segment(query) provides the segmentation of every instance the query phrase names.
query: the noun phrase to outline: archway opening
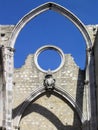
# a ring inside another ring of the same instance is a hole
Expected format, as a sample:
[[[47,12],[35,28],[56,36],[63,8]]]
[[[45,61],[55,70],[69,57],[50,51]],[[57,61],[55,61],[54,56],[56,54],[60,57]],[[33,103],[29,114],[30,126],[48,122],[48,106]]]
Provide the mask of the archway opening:
[[[71,22],[66,18],[55,12],[48,10],[50,11],[45,12],[29,22],[23,29],[19,35],[16,42],[15,46],[16,50],[15,57],[15,68],[17,68],[21,67],[24,63],[25,58],[26,58],[29,53],[33,53],[40,47],[44,45],[51,44],[55,45],[59,47],[63,50],[65,54],[67,53],[71,53],[75,60],[78,66],[82,69],[86,68],[85,67],[86,54],[85,53],[85,43],[84,39],[79,31],[72,22]],[[42,59],[42,64],[44,63]],[[52,67],[56,67],[55,65]]]

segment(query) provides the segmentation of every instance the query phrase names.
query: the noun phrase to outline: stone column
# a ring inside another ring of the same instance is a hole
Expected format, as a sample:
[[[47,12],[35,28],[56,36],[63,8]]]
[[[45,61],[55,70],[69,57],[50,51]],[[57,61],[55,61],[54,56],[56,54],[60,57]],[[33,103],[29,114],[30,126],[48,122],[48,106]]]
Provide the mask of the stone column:
[[[0,45],[0,129],[2,127],[2,123],[3,113],[3,98],[2,95],[3,97],[2,93],[3,89],[2,77],[3,73],[2,66],[2,58],[1,51],[2,47]]]
[[[87,86],[86,84],[87,87],[86,92],[87,96],[86,94],[87,106],[87,114],[88,118],[87,122],[89,122],[87,124],[89,125],[89,129],[92,130],[97,130],[97,125],[96,118],[97,120],[96,115],[96,103],[95,88],[95,82],[94,67],[94,61],[93,52],[92,48],[88,50],[87,51],[88,60],[86,74],[86,78]]]
[[[90,57],[91,57],[90,68],[89,66],[90,71],[89,69],[90,74],[89,72],[90,80],[90,93],[91,107],[91,121],[90,119],[91,130],[97,130],[97,117],[96,104],[96,91],[95,78],[95,72],[94,67],[95,69],[94,64],[94,56],[92,51]]]
[[[3,65],[3,130],[12,130],[12,98],[13,100],[12,95],[12,84],[13,68],[13,49],[12,49],[8,47],[2,47],[2,51]]]

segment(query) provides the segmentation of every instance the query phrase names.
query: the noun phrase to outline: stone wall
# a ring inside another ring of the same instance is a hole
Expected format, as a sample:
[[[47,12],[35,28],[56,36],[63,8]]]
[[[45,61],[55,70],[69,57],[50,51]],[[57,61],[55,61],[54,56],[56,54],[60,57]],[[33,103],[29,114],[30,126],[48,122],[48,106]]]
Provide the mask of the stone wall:
[[[3,108],[4,110],[3,105],[3,98],[4,94],[3,96],[4,88],[4,86],[2,76],[3,78],[2,74],[3,76],[3,71],[2,60],[3,58],[1,54],[1,50],[2,46],[8,46],[8,42],[11,35],[12,31],[14,27],[14,25],[0,25],[0,129],[2,127],[3,121],[3,115],[4,113]]]
[[[67,99],[63,99],[63,97],[58,94],[54,92],[49,95],[47,95],[47,91],[30,102],[24,112],[21,119],[19,124],[20,130],[26,130],[30,129],[41,130],[46,130],[46,128],[50,130],[58,130],[56,129],[62,130],[66,130],[64,129],[71,130],[80,130],[82,126],[81,125],[80,120],[77,114],[77,113],[70,103],[69,103]],[[20,110],[23,103],[27,97],[31,95],[34,91],[42,86],[43,86],[43,82],[46,74],[38,70],[34,62],[34,54],[30,54],[27,58],[24,65],[20,68],[14,70],[13,92],[13,125],[15,128],[17,120],[15,120],[19,111]],[[85,100],[87,95],[84,92],[84,80],[85,76],[84,75],[84,71],[80,70],[79,68],[74,61],[73,57],[69,54],[65,54],[65,61],[64,65],[58,72],[54,73],[53,72],[53,77],[56,81],[55,86],[57,88],[59,87],[69,94],[78,105],[82,112],[86,114],[87,113],[86,106],[87,108],[86,100]],[[7,45],[13,29],[15,27],[12,25],[8,25],[6,26],[0,25],[0,45],[8,46]],[[4,112],[2,104],[3,104],[2,99],[3,99],[2,95],[4,90],[2,80],[2,57],[0,57],[0,99],[1,97],[0,104],[0,125],[2,128],[3,112]],[[95,42],[96,32],[96,26],[90,26],[87,26],[87,28],[93,43]]]
[[[58,95],[54,93],[52,94],[48,97],[46,93],[45,93],[39,97],[35,100],[31,102],[24,112],[20,123],[20,129],[23,130],[33,129],[38,130],[46,130],[47,127],[50,130],[57,130],[57,129],[61,130],[65,129],[72,130],[76,129],[80,130],[81,128],[81,124],[79,119],[76,113],[73,109],[71,105],[61,97]],[[29,95],[39,87],[43,86],[43,82],[46,74],[38,70],[34,62],[34,55],[30,54],[27,58],[24,65],[20,68],[14,70],[14,78],[13,97],[14,101],[13,102],[13,120],[17,114],[17,113],[23,102]],[[83,96],[84,76],[84,71],[80,70],[78,66],[75,64],[74,60],[70,54],[66,54],[65,57],[65,62],[63,67],[57,72],[53,74],[53,78],[56,80],[55,87],[60,87],[71,95],[76,102],[78,102],[82,112],[83,102]]]
[[[0,45],[2,45],[7,46],[9,39],[12,33],[13,28],[14,30],[14,25],[0,25]]]

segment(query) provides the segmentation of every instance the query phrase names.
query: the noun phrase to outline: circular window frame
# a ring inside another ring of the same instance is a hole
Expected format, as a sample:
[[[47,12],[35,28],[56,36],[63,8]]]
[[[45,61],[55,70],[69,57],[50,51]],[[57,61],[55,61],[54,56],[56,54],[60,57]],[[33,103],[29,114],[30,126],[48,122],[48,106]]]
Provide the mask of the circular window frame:
[[[41,68],[38,62],[38,58],[41,53],[46,50],[53,50],[57,51],[57,52],[61,58],[61,62],[60,65],[55,69],[50,71],[53,73],[57,72],[59,70],[63,67],[65,59],[65,56],[63,52],[59,47],[52,45],[46,45],[41,47],[35,52],[34,57],[34,61],[37,68],[42,72],[46,73],[50,70],[46,70],[42,68]]]

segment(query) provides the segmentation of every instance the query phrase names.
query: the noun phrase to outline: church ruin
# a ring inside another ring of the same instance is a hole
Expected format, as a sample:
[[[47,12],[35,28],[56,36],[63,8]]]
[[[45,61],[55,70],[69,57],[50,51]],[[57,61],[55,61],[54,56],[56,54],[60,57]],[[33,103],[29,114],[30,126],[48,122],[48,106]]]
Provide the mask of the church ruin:
[[[0,85],[0,129],[3,130],[34,130],[32,129],[39,130],[77,130],[98,130],[98,70],[98,63],[97,59],[98,49],[98,25],[85,25],[72,13],[64,7],[53,2],[49,2],[39,6],[31,11],[27,14],[15,25],[0,25]],[[32,19],[43,12],[49,10],[53,10],[68,18],[78,28],[85,40],[86,48],[86,65],[85,70],[81,70],[76,64],[73,58],[70,54],[66,54],[58,47],[53,45],[49,45],[43,46],[37,50],[35,54],[30,54],[27,58],[24,65],[20,68],[14,70],[14,46],[17,38],[20,32],[25,25]],[[61,63],[57,69],[53,70],[45,70],[40,67],[38,63],[38,57],[41,52],[48,49],[54,50],[60,55],[61,59]]]

